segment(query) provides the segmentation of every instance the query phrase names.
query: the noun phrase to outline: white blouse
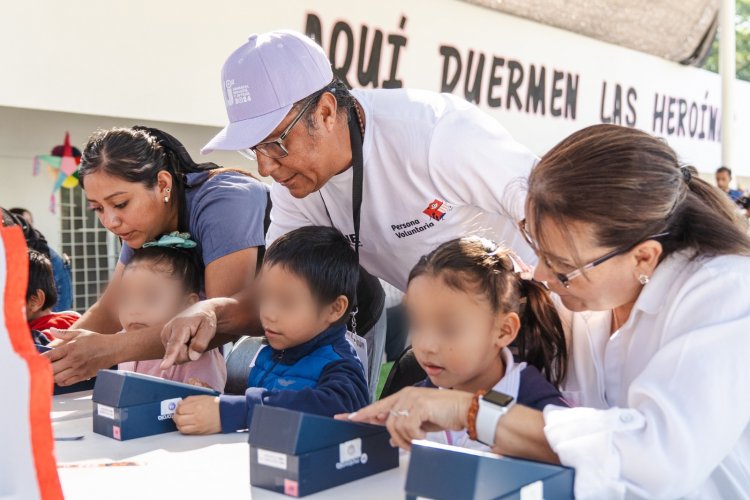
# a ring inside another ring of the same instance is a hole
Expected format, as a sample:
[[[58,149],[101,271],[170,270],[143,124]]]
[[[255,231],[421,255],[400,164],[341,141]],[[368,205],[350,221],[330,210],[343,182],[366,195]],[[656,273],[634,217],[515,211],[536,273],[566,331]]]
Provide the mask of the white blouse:
[[[750,257],[726,256],[691,261],[683,251],[667,258],[658,266],[649,284],[645,285],[626,323],[610,337],[611,311],[574,313],[559,307],[569,342],[570,361],[563,394],[577,408],[565,409],[549,405],[544,412],[546,437],[563,464],[576,468],[576,498],[750,498]]]

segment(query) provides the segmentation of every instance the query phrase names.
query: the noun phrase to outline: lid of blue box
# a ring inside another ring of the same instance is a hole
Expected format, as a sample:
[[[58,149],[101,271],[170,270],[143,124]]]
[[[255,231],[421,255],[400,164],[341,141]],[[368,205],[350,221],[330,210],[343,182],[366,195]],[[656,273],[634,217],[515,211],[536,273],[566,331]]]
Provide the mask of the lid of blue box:
[[[413,441],[405,487],[406,493],[431,498],[453,498],[460,496],[471,498],[499,498],[513,493],[532,482],[543,481],[561,474],[569,474],[569,491],[559,492],[550,496],[556,498],[572,498],[572,490],[574,470],[568,467],[533,461],[508,457],[420,440]]]
[[[352,439],[363,438],[386,432],[388,431],[383,427],[338,420],[332,418],[275,407],[259,406],[254,411],[248,438],[249,444],[256,447],[292,455],[298,455],[333,446]]]
[[[176,398],[182,398],[193,395],[219,395],[219,393],[211,389],[163,379],[133,372],[116,370],[100,370],[97,375],[92,400],[95,402],[114,407],[125,407]]]

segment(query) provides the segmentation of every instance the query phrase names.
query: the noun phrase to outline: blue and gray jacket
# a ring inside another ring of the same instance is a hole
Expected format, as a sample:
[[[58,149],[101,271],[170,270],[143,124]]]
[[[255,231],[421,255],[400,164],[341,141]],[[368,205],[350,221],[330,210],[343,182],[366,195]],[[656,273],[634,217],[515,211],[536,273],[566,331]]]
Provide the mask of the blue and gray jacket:
[[[245,395],[221,395],[220,400],[220,413],[222,432],[226,433],[249,428],[256,405],[267,405],[326,416],[357,411],[369,403],[368,388],[362,364],[346,337],[346,325],[331,327],[307,342],[281,351],[265,346],[258,353],[248,379],[248,388]]]

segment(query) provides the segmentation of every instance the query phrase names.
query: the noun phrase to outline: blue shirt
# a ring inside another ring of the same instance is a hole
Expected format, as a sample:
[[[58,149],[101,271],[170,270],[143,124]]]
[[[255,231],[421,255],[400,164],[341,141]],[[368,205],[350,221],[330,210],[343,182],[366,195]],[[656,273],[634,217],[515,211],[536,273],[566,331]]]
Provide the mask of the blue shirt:
[[[735,202],[740,199],[743,195],[743,191],[740,190],[730,189],[727,193],[731,200]]]
[[[351,413],[369,404],[369,392],[362,364],[346,337],[346,325],[331,327],[307,342],[294,347],[279,351],[267,346],[263,347],[257,355],[249,375],[248,386],[245,395],[221,395],[220,400],[220,415],[222,431],[226,433],[249,428],[256,405],[268,405],[332,417],[339,413]]]
[[[72,271],[70,265],[54,250],[51,247],[49,250],[55,284],[58,295],[58,299],[55,305],[52,309],[53,312],[59,312],[71,310],[73,301],[72,280]]]
[[[264,222],[266,207],[268,199],[268,187],[260,181],[237,172],[229,171],[212,173],[211,171],[187,174],[187,183],[185,197],[189,232],[193,240],[197,242],[196,251],[200,254],[203,265],[207,266],[212,262],[231,253],[249,248],[263,246],[265,237]],[[124,243],[118,260],[126,265],[132,257],[134,251]]]

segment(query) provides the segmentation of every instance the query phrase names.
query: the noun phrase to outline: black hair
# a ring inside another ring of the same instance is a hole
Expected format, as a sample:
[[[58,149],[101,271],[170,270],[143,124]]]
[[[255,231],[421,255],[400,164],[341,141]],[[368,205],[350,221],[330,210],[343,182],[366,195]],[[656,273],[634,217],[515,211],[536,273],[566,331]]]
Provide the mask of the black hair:
[[[28,253],[29,261],[28,284],[26,295],[27,303],[38,290],[42,290],[45,295],[45,300],[42,306],[41,310],[45,310],[54,307],[58,299],[58,294],[56,289],[51,261],[47,256],[40,252],[29,248]]]
[[[8,210],[4,208],[0,208],[0,214],[2,218],[2,227],[9,227],[13,226],[18,225],[18,223],[15,215]]]
[[[83,151],[79,171],[79,178],[81,185],[85,190],[85,179],[87,175],[102,170],[108,174],[129,182],[139,183],[150,189],[156,185],[159,173],[165,171],[169,173],[173,180],[172,188],[174,199],[178,201],[179,225],[181,230],[185,230],[187,225],[184,198],[187,174],[191,173],[221,170],[219,166],[211,162],[197,163],[192,159],[184,145],[173,136],[159,129],[142,126],[135,126],[130,128],[114,128],[107,130],[99,130],[90,137]]]
[[[28,248],[35,250],[50,258],[50,250],[45,237],[39,231],[29,224],[27,220],[21,216],[15,214],[10,211],[0,207],[0,211],[2,214],[2,227],[20,226],[22,230]]]
[[[348,299],[349,304],[346,313],[334,324],[338,325],[347,323],[353,307],[359,276],[359,266],[357,256],[346,237],[337,229],[323,226],[310,226],[296,229],[278,238],[266,251],[263,266],[268,267],[280,265],[288,271],[300,277],[306,281],[313,295],[320,304],[329,304],[342,295]]]
[[[487,239],[475,237],[466,237],[446,242],[430,253],[422,257],[410,273],[408,282],[422,275],[438,277],[449,287],[454,290],[477,293],[485,297],[494,313],[518,313],[520,320],[520,329],[513,346],[517,349],[519,358],[538,369],[551,382],[558,388],[564,379],[567,365],[567,349],[563,327],[549,293],[543,284],[529,279],[523,279],[515,270],[510,250],[502,247]]]
[[[22,207],[21,207],[14,207],[7,210],[11,213],[15,215],[23,217],[25,212],[30,214],[32,213],[27,209]]]
[[[126,264],[125,269],[140,263],[146,263],[171,277],[179,279],[187,292],[199,294],[201,289],[202,279],[201,266],[196,252],[189,249],[158,247],[147,247],[134,250],[131,260]]]
[[[729,167],[725,166],[721,166],[716,170],[716,174],[724,172],[727,173],[731,180],[732,176],[732,171]]]
[[[308,132],[312,132],[316,127],[313,114],[319,103],[322,96],[326,93],[331,93],[336,99],[338,113],[345,113],[348,115],[350,109],[356,105],[356,100],[345,83],[338,78],[334,78],[330,83],[318,91],[294,104],[293,109],[297,110],[304,106],[309,100],[312,103],[306,112],[305,118],[308,130]]]
[[[156,184],[158,173],[164,171],[169,172],[177,183],[183,182],[185,174],[219,169],[218,165],[209,162],[198,164],[191,158],[184,145],[171,135],[158,129],[142,126],[136,126],[129,128],[114,128],[107,130],[98,130],[89,138],[82,155],[79,176],[80,184],[85,187],[85,178],[89,174],[100,170],[129,182],[140,183],[150,189]]]

